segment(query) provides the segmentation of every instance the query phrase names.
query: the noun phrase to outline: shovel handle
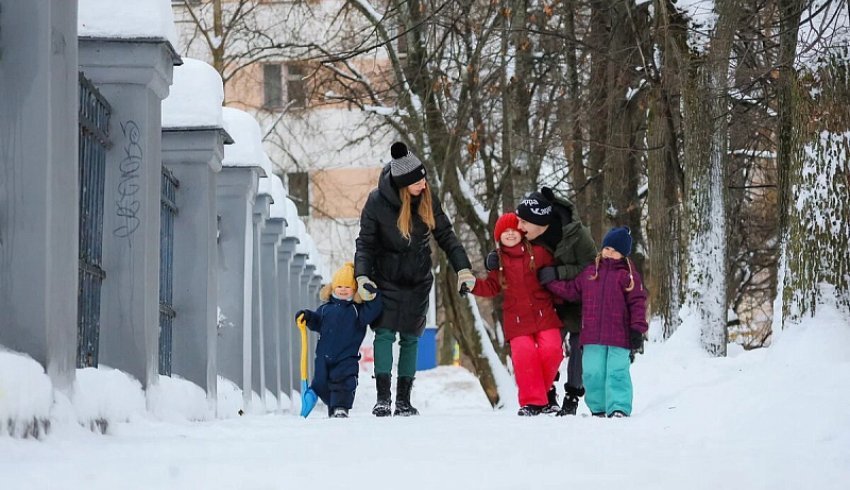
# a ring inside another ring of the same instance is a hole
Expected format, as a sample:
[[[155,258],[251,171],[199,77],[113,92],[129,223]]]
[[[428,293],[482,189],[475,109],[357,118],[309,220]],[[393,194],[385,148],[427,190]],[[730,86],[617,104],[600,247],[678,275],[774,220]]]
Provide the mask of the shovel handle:
[[[308,342],[306,327],[306,323],[302,315],[297,318],[297,325],[300,331],[301,337],[301,359],[300,368],[301,380],[306,382],[308,370],[308,362],[307,355],[308,357],[307,340]]]

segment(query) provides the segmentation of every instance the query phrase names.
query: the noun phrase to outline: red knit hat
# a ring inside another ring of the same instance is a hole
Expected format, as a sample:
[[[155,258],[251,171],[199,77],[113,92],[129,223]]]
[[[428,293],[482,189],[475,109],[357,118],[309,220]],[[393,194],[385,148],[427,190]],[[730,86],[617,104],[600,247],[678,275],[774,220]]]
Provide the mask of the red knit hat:
[[[520,231],[518,227],[519,221],[517,215],[512,212],[501,215],[498,219],[495,225],[494,232],[494,239],[498,244],[500,241],[501,234],[508,229],[514,229]]]

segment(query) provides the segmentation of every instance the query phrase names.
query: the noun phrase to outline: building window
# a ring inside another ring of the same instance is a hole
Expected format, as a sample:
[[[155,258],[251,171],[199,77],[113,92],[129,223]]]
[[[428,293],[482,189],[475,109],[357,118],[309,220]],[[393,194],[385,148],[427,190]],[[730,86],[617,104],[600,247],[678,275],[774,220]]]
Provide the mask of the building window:
[[[289,106],[293,108],[302,108],[306,107],[307,99],[306,85],[304,65],[299,63],[289,63],[286,65],[287,73],[287,95]]]
[[[282,88],[281,83],[282,79],[281,72],[281,64],[263,64],[263,82],[264,100],[263,107],[267,109],[278,109],[282,107]]]
[[[294,172],[287,174],[288,182],[289,197],[293,200],[297,208],[299,216],[309,216],[309,174],[306,172]]]

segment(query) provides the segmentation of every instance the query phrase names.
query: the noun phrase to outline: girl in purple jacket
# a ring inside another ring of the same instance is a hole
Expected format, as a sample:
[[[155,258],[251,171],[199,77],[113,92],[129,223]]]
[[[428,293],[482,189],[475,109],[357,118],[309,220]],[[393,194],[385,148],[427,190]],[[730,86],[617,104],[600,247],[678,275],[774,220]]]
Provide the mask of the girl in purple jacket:
[[[632,243],[629,227],[611,228],[602,242],[602,251],[591,264],[572,280],[555,280],[545,284],[549,290],[568,301],[582,303],[582,324],[581,341],[583,352],[583,380],[586,391],[586,404],[594,416],[625,417],[631,415],[633,390],[630,374],[630,340],[643,335],[648,329],[646,318],[646,297],[641,278],[628,257],[631,251]]]

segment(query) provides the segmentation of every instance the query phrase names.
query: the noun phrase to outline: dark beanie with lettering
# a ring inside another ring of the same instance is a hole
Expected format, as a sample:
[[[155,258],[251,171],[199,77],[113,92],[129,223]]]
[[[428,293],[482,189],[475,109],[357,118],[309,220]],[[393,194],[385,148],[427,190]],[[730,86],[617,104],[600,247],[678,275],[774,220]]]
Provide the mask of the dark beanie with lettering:
[[[552,203],[539,192],[532,192],[522,199],[516,209],[517,216],[523,220],[541,226],[545,226],[551,224],[553,210]]]
[[[396,142],[391,147],[391,153],[392,159],[390,163],[391,176],[394,183],[399,189],[415,183],[426,177],[426,169],[420,160],[411,152],[403,142]]]

